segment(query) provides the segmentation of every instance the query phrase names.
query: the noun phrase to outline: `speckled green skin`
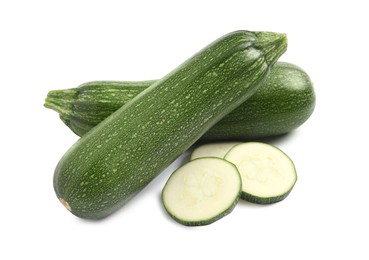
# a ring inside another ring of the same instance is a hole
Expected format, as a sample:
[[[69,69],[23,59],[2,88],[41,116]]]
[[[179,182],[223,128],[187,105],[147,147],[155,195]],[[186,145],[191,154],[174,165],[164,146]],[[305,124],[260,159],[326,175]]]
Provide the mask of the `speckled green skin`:
[[[315,109],[316,98],[312,82],[308,75],[302,69],[295,65],[288,63],[277,62],[272,69],[266,82],[256,91],[254,95],[224,118],[208,131],[202,138],[202,140],[210,141],[215,140],[245,140],[279,135],[287,133],[302,125],[311,115]]]
[[[312,82],[305,71],[293,64],[278,61],[273,67],[265,83],[261,85],[255,94],[211,128],[201,137],[200,141],[239,140],[245,140],[285,134],[295,129],[304,123],[314,111],[316,98]],[[122,82],[107,81],[93,82],[86,83],[77,88],[62,90],[53,90],[49,92],[44,105],[57,111],[65,124],[77,135],[82,136],[107,117],[156,81],[152,81]]]
[[[222,37],[199,52],[163,78],[152,85],[91,130],[74,144],[59,161],[54,173],[54,188],[57,196],[72,213],[82,218],[99,219],[107,216],[119,209],[171,163],[194,143],[213,125],[253,94],[267,75],[271,66],[287,48],[286,36],[282,34],[258,32],[238,31]]]

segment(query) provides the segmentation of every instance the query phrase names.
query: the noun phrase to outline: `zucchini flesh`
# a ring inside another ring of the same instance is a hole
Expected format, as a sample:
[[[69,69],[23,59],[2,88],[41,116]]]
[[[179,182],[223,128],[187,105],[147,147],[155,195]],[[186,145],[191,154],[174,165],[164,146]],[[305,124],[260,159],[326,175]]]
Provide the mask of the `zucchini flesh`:
[[[185,225],[194,226],[210,224],[229,214],[233,210],[239,199],[242,185],[241,179],[237,168],[232,164],[222,159],[213,157],[201,158],[190,161],[179,168],[171,175],[164,187],[162,193],[162,198],[165,209],[176,221]]]
[[[277,62],[273,67],[267,79],[249,99],[221,120],[204,134],[200,139],[204,142],[209,141],[232,140],[247,140],[284,134],[294,130],[305,122],[314,111],[315,103],[315,95],[313,85],[310,78],[304,70],[297,66],[289,63]],[[86,83],[77,88],[62,90],[53,90],[48,93],[44,106],[58,112],[62,121],[77,135],[82,136],[107,117],[156,81],[139,81],[135,82],[125,81],[97,81]]]
[[[155,177],[202,136],[213,125],[253,94],[267,75],[270,68],[286,49],[288,43],[284,34],[261,32],[237,31],[224,36],[206,47],[166,76],[153,84],[82,137],[66,152],[59,162],[54,173],[54,188],[57,196],[72,213],[81,218],[99,219],[107,216],[119,209],[147,185]]]
[[[214,143],[209,143],[201,145],[195,148],[192,152],[189,160],[193,160],[198,158],[207,157],[211,157],[224,158],[224,157],[230,149],[236,145],[242,143],[240,142],[218,142]]]
[[[250,202],[261,204],[269,204],[281,201],[288,196],[296,182],[297,178],[295,167],[291,159],[279,149],[271,145],[257,142],[251,142],[247,143],[244,143],[234,146],[226,155],[224,159],[234,164],[235,164],[241,175],[242,181],[242,191],[241,198],[242,198]]]

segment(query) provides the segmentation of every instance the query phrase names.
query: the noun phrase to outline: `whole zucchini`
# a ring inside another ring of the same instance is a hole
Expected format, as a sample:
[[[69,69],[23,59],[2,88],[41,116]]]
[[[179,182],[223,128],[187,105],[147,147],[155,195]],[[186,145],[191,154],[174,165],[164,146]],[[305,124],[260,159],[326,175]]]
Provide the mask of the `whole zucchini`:
[[[59,161],[54,173],[54,188],[57,196],[66,208],[78,217],[96,219],[105,217],[117,210],[142,189],[155,177],[203,135],[209,128],[253,94],[267,75],[270,68],[286,49],[288,41],[283,33],[237,31],[224,36],[203,49],[160,80],[156,82],[107,118],[78,140]]]
[[[239,139],[243,140],[256,138],[273,136],[287,133],[303,124],[311,115],[315,106],[315,95],[313,85],[308,75],[304,70],[293,64],[278,61],[273,67],[267,79],[249,99],[225,117],[205,133],[200,140],[207,141]],[[156,81],[95,81],[86,83],[76,88],[61,90],[50,90],[45,101],[45,106],[58,112],[61,119],[73,132],[80,136],[84,135],[88,131]]]

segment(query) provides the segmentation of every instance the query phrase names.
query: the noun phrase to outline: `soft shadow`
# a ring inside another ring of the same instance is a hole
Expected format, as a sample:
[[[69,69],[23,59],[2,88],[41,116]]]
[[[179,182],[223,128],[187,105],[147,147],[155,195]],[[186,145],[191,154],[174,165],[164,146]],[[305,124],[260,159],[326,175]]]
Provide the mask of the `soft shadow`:
[[[238,203],[239,204],[246,207],[257,208],[263,208],[268,207],[274,204],[262,204],[252,203],[247,201],[243,199],[240,199]]]
[[[236,139],[238,138],[231,139],[227,139],[207,140],[201,140],[201,139],[194,144],[192,148],[195,148],[202,145],[207,143],[224,142],[262,142],[276,145],[289,139],[293,137],[296,133],[296,131],[291,131],[291,132],[279,135],[268,137],[251,138],[245,139]]]
[[[295,136],[296,132],[294,131],[288,133],[276,136],[261,138],[254,139],[248,141],[255,141],[267,143],[275,145],[286,142],[290,139],[291,139]]]
[[[115,218],[121,217],[122,214],[125,214],[125,212],[130,210],[131,205],[137,200],[140,200],[139,195],[139,194],[130,199],[126,204],[125,204],[120,208],[109,215],[103,218],[97,219],[85,219],[77,217],[77,221],[89,224],[91,224],[91,223],[95,225],[98,224],[102,224]]]

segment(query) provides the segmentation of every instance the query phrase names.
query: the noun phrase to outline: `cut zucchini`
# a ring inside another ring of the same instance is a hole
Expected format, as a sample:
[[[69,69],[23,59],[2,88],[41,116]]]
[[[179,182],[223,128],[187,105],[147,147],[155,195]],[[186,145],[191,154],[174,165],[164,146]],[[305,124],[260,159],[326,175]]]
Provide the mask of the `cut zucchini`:
[[[224,158],[224,157],[229,150],[234,146],[238,144],[240,144],[240,142],[219,142],[217,143],[208,143],[195,148],[191,154],[190,159],[191,160],[204,157],[213,157]]]
[[[242,183],[240,175],[236,167],[231,163],[219,158],[211,157],[207,158],[201,158],[190,161],[179,168],[171,175],[162,191],[162,198],[164,206],[169,215],[179,223],[190,226],[197,226],[210,224],[229,214],[232,211],[239,200],[241,191]]]
[[[294,185],[297,179],[295,167],[291,159],[279,149],[269,144],[254,142],[250,142],[248,143],[243,143],[235,146],[225,155],[225,160],[229,161],[236,165],[241,176],[242,182],[242,191],[241,198],[250,202],[261,204],[269,204],[281,201],[288,196]]]

